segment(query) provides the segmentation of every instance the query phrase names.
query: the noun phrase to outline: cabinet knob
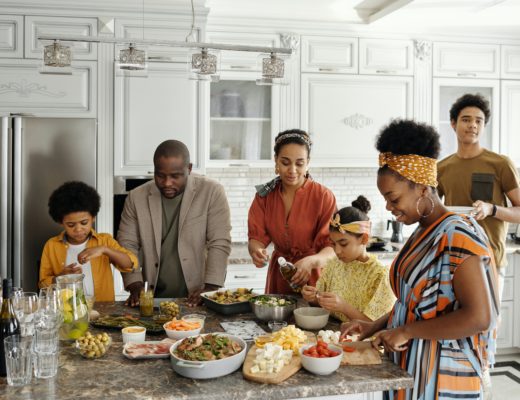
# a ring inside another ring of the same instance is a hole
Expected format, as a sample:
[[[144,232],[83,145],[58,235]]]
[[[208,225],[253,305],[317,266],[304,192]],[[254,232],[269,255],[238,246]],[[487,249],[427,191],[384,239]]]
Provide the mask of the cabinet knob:
[[[456,76],[463,77],[476,77],[477,75],[476,73],[472,72],[460,72],[456,74],[458,75]]]
[[[394,70],[376,70],[376,73],[385,74],[395,74],[398,73]]]
[[[322,72],[333,72],[337,70],[334,68],[323,68],[321,67],[317,69]]]
[[[230,65],[230,68],[233,69],[252,69],[252,66],[240,65]]]
[[[234,278],[237,279],[254,279],[255,277],[256,276],[244,275],[234,275]]]

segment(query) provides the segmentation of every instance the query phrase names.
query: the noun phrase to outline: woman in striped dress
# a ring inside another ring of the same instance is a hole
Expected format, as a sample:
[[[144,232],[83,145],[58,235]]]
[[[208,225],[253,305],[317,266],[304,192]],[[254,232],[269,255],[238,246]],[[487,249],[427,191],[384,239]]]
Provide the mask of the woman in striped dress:
[[[342,327],[343,335],[358,332],[361,339],[375,335],[374,346],[383,345],[392,360],[414,377],[414,389],[385,392],[385,398],[405,400],[461,399],[483,399],[482,379],[493,360],[496,335],[495,327],[498,310],[496,291],[496,274],[487,237],[476,221],[472,218],[449,212],[437,196],[436,163],[440,147],[438,134],[432,127],[411,121],[395,121],[381,131],[376,144],[380,157],[377,185],[386,202],[386,208],[400,221],[408,225],[419,224],[394,260],[390,272],[390,282],[397,300],[391,312],[374,322],[355,321]]]

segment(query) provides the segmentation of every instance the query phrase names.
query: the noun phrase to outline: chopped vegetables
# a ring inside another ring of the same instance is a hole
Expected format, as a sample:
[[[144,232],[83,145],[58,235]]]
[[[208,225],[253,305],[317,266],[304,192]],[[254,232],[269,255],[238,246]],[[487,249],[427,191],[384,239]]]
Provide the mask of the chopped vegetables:
[[[183,331],[188,331],[197,329],[201,327],[201,323],[196,321],[178,320],[175,317],[174,319],[165,325],[165,328],[170,330]]]
[[[318,333],[318,338],[322,340],[324,342],[328,344],[339,344],[340,337],[341,333],[340,331],[324,330],[320,330]]]
[[[250,370],[251,373],[277,373],[281,371],[284,366],[290,363],[293,352],[290,350],[284,350],[279,344],[267,343],[264,348],[256,349],[256,357]]]
[[[253,299],[254,303],[258,305],[277,306],[286,306],[295,304],[295,300],[288,297],[286,298],[282,297],[278,297],[266,295],[260,295],[262,296],[258,296]]]
[[[341,354],[340,352],[337,352],[332,349],[328,348],[328,344],[318,339],[317,345],[308,348],[303,351],[303,355],[316,358],[320,358],[335,357]]]

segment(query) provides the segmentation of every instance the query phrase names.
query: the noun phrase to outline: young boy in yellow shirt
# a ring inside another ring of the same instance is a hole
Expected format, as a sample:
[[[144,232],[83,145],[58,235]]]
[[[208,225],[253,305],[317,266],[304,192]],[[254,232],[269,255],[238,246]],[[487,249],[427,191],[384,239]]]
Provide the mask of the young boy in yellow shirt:
[[[84,283],[85,295],[94,295],[97,301],[103,302],[115,300],[111,263],[122,272],[130,272],[138,268],[138,259],[133,253],[121,246],[109,233],[97,233],[92,227],[100,207],[100,197],[96,190],[83,182],[66,182],[53,192],[49,199],[49,213],[55,222],[63,226],[64,231],[58,235],[49,239],[44,247],[40,267],[39,288],[46,287],[55,282],[55,278],[61,275],[81,273],[85,274]]]

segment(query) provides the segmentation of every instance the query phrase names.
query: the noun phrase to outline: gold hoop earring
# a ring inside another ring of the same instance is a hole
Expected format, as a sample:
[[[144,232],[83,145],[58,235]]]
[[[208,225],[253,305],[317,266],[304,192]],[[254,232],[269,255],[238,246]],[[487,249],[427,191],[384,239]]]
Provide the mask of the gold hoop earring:
[[[278,175],[279,175],[279,167],[277,166],[275,166],[275,174]]]
[[[420,218],[426,218],[432,214],[434,210],[435,205],[433,200],[431,197],[427,196],[422,196],[418,198],[416,204],[416,210]],[[421,214],[421,213],[419,209],[419,205],[422,199],[427,199],[429,200],[431,205],[431,209],[429,213],[425,214]]]

